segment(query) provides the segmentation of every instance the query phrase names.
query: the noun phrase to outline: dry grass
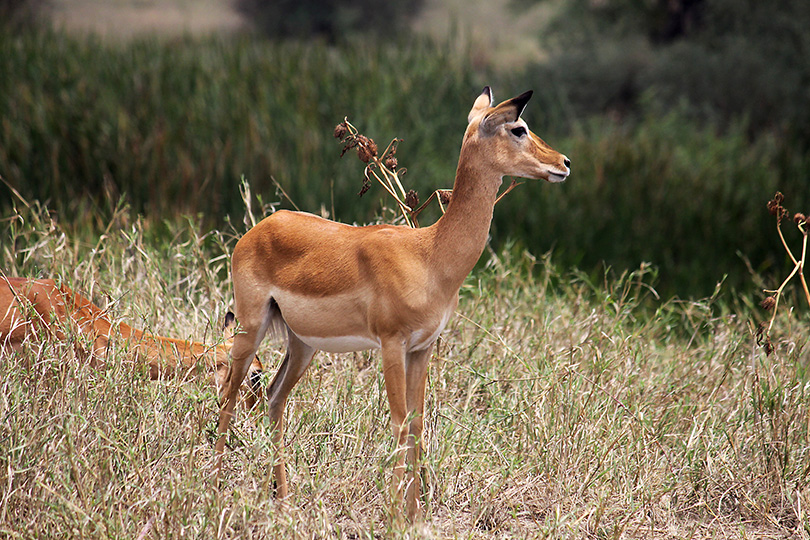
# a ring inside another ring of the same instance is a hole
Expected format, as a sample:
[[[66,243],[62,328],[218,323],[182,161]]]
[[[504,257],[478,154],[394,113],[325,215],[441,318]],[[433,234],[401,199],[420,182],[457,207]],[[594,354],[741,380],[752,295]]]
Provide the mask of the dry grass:
[[[593,284],[582,274],[558,274],[551,261],[505,251],[467,279],[458,312],[438,345],[430,369],[427,396],[426,518],[423,524],[399,531],[386,516],[392,445],[384,390],[377,354],[320,355],[290,398],[287,438],[291,496],[283,506],[272,498],[268,425],[261,415],[237,417],[234,442],[225,459],[225,487],[217,493],[212,489],[213,441],[217,408],[215,393],[202,382],[149,381],[146,373],[114,359],[105,370],[93,370],[71,357],[69,345],[51,344],[3,359],[0,370],[0,537],[165,538],[809,538],[808,371],[807,318],[783,311],[772,335],[774,351],[769,358],[755,343],[751,311],[726,292],[701,301],[658,300],[651,288],[652,274],[646,267]],[[169,335],[201,339],[213,335],[230,298],[226,256],[234,244],[233,235],[214,231],[201,236],[194,222],[130,223],[121,212],[101,238],[79,232],[68,234],[41,209],[23,207],[0,222],[0,269],[9,274],[59,277],[126,320]],[[262,358],[273,370],[279,355],[268,343]]]

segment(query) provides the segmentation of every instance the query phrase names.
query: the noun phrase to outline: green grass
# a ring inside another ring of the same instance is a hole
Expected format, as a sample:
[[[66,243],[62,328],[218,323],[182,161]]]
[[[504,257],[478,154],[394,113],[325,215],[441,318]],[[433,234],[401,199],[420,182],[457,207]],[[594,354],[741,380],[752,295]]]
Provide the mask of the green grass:
[[[103,206],[104,194],[124,194],[138,211],[206,213],[209,224],[242,207],[238,192],[230,188],[245,174],[258,193],[273,194],[275,188],[270,176],[282,183],[298,205],[318,209],[323,201],[335,200],[335,209],[343,219],[372,218],[376,207],[353,208],[361,183],[361,168],[339,162],[340,147],[332,137],[332,128],[347,115],[384,142],[398,135],[407,138],[406,156],[419,155],[420,159],[408,159],[412,176],[424,185],[451,183],[466,112],[483,83],[475,82],[459,57],[419,40],[402,49],[392,46],[339,48],[291,43],[273,45],[246,37],[200,39],[189,37],[168,42],[147,39],[121,44],[91,38],[77,39],[56,32],[0,38],[4,72],[18,75],[0,82],[0,92],[7,97],[2,110],[0,170],[6,179],[30,196],[54,198],[53,205],[73,218],[90,201]]]
[[[806,149],[783,133],[750,130],[744,119],[720,129],[693,121],[686,107],[657,108],[651,98],[641,117],[576,117],[571,88],[558,85],[554,76],[538,70],[500,71],[473,63],[471,56],[448,43],[433,43],[420,39],[405,43],[348,42],[333,47],[318,43],[271,43],[246,36],[110,41],[55,32],[0,34],[0,116],[0,176],[28,199],[45,202],[66,227],[106,228],[122,196],[131,209],[130,220],[141,214],[152,223],[183,212],[208,229],[225,229],[227,216],[240,216],[243,204],[237,186],[243,176],[250,180],[257,207],[278,201],[275,179],[300,208],[348,222],[368,223],[380,214],[382,190],[375,190],[358,200],[363,168],[352,158],[339,159],[340,146],[332,136],[334,126],[346,117],[382,147],[395,137],[403,138],[398,155],[406,187],[418,189],[423,199],[436,188],[451,188],[467,112],[484,83],[492,85],[499,100],[533,87],[535,94],[524,115],[536,133],[573,160],[572,176],[561,186],[528,183],[500,202],[492,231],[495,250],[515,240],[535,254],[552,250],[561,267],[575,266],[598,277],[605,264],[620,271],[648,263],[659,269],[657,286],[665,295],[698,298],[711,294],[718,280],[738,290],[752,291],[750,267],[769,279],[784,270],[785,256],[774,241],[764,204],[778,188],[785,193],[793,211],[808,211]],[[0,208],[8,210],[15,197],[0,183]]]
[[[4,358],[0,366],[0,535],[5,537],[160,538],[214,537],[319,538],[808,538],[810,493],[808,334],[806,309],[780,311],[773,334],[775,353],[768,357],[755,345],[752,327],[762,316],[749,300],[722,289],[704,300],[659,300],[653,290],[654,272],[646,267],[593,280],[587,273],[562,271],[551,256],[536,258],[514,247],[485,255],[485,264],[466,281],[457,313],[442,336],[430,366],[426,412],[425,523],[400,531],[386,516],[392,442],[378,354],[319,354],[289,401],[287,440],[291,495],[283,507],[271,497],[269,471],[273,461],[266,418],[242,413],[235,423],[236,442],[226,455],[224,489],[215,493],[211,477],[217,399],[205,382],[149,381],[145,373],[116,357],[101,371],[81,364],[64,344],[52,343]],[[0,266],[6,274],[58,277],[126,321],[165,335],[211,339],[231,297],[226,260],[242,227],[227,232],[205,229],[192,220],[132,221],[124,208],[100,236],[89,232],[68,233],[41,207],[19,204],[0,221]],[[268,343],[261,348],[262,360],[273,372],[280,353]]]

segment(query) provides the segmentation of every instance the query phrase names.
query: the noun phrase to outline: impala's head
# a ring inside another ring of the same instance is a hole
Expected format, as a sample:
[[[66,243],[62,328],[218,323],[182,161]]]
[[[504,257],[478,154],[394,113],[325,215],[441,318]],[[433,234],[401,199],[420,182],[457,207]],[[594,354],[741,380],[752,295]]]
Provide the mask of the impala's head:
[[[532,90],[494,106],[490,87],[486,86],[480,96],[476,99],[468,117],[469,124],[465,133],[464,144],[478,147],[481,152],[486,152],[490,166],[497,169],[502,176],[513,176],[531,179],[542,179],[552,182],[560,182],[566,179],[570,172],[570,160],[564,155],[556,151],[530,130],[525,121],[520,117],[532,94]]]

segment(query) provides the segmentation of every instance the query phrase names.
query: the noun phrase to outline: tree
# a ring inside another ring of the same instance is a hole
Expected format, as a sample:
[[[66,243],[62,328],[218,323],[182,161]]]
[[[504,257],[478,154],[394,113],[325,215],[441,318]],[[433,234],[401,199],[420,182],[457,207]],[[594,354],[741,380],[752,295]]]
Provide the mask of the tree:
[[[321,37],[332,43],[347,35],[358,34],[373,34],[385,36],[401,32],[406,28],[416,14],[421,10],[424,0],[402,0],[395,2],[380,2],[376,0],[234,0],[237,10],[260,31],[273,38],[298,38]]]
[[[552,53],[549,63],[539,69],[551,72],[577,112],[585,114],[608,110],[626,112],[638,107],[642,95],[655,96],[656,102],[665,106],[687,104],[693,114],[724,124],[745,117],[752,130],[770,129],[789,130],[810,143],[810,109],[804,106],[808,101],[810,80],[810,2],[795,0],[567,0],[545,34],[545,43]],[[548,0],[515,0],[532,3]]]
[[[16,31],[34,26],[44,17],[44,13],[49,4],[46,0],[0,0],[0,29],[7,31]]]

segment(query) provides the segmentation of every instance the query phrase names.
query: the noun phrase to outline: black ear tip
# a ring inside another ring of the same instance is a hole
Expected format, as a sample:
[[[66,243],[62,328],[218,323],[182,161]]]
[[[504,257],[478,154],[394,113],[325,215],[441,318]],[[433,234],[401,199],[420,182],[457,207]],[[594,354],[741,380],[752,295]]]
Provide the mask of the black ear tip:
[[[528,90],[522,94],[512,99],[511,102],[516,106],[517,110],[517,116],[516,121],[518,117],[519,118],[533,94],[533,90]]]
[[[224,324],[226,327],[233,323],[235,320],[235,316],[233,312],[229,311],[228,311],[225,316]]]

